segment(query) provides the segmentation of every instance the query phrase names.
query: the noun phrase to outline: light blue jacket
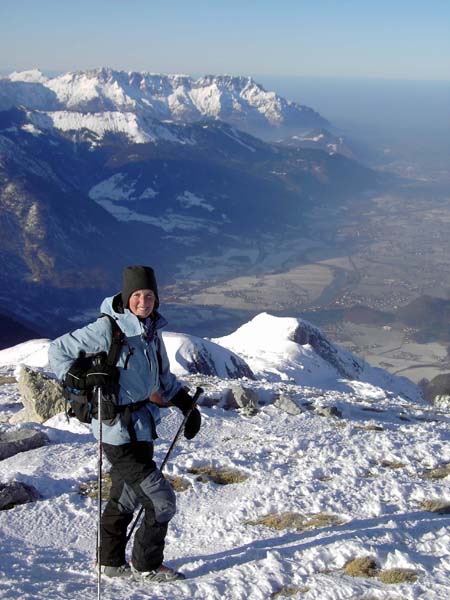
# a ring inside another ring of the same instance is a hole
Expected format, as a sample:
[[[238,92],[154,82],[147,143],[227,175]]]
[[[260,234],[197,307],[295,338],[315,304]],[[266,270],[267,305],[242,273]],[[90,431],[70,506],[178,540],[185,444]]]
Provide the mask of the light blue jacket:
[[[120,387],[119,404],[123,405],[147,400],[153,392],[159,392],[167,402],[180,390],[181,384],[171,372],[163,340],[158,330],[168,323],[158,312],[154,311],[153,327],[154,335],[147,336],[143,324],[129,309],[121,307],[121,294],[103,300],[100,311],[114,318],[126,337],[117,364],[120,374]],[[96,321],[52,341],[48,351],[50,367],[57,377],[62,380],[82,349],[89,355],[109,351],[112,337],[112,329],[110,321],[105,317],[100,317]],[[150,403],[131,414],[138,441],[152,441],[152,417],[155,424],[160,423],[159,407]],[[103,424],[102,433],[103,442],[114,445],[129,443],[130,437],[122,415],[116,424],[110,426]],[[98,438],[98,422],[93,418],[92,429],[95,437]]]

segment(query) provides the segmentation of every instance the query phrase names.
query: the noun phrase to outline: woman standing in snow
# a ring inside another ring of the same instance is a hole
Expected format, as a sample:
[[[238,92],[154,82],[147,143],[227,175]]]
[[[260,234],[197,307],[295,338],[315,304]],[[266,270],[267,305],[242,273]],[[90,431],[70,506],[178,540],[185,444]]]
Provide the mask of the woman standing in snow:
[[[157,285],[153,270],[145,265],[124,268],[121,293],[104,300],[101,306],[101,312],[113,318],[125,337],[116,366],[119,374],[119,389],[117,401],[122,410],[112,419],[102,426],[102,448],[112,466],[111,473],[112,486],[109,500],[101,518],[101,537],[100,562],[102,574],[113,577],[133,575],[135,579],[157,582],[181,579],[185,576],[162,564],[167,527],[176,510],[175,494],[153,460],[153,443],[156,438],[156,426],[160,420],[158,404],[167,406],[169,402],[186,414],[191,408],[193,400],[171,372],[164,344],[159,331],[167,323],[157,310],[159,305]],[[49,351],[50,366],[59,379],[63,379],[78,356],[109,352],[113,335],[111,320],[104,316],[82,328],[59,337],[50,344]],[[127,529],[137,505],[143,505],[146,514],[135,535],[130,566],[125,559]],[[184,431],[186,438],[191,439],[198,433],[201,423],[200,411],[194,407],[187,420]],[[91,386],[106,387],[112,382],[105,372],[91,375]],[[98,421],[92,418],[93,434],[98,438]]]

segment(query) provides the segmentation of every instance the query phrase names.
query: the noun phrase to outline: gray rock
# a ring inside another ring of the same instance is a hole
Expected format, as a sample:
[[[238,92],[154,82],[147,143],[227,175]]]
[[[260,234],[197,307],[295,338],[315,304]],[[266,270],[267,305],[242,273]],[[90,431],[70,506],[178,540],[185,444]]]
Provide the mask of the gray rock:
[[[235,397],[231,389],[227,387],[222,394],[220,401],[220,405],[226,410],[237,409],[238,407]]]
[[[342,413],[337,407],[333,406],[320,406],[315,408],[315,413],[319,415],[319,416],[328,417],[333,417],[342,418]]]
[[[251,388],[241,385],[234,385],[233,387],[226,390],[223,396],[222,405],[227,409],[242,409],[243,414],[253,415],[258,412],[259,397],[256,391]]]
[[[12,508],[17,505],[33,502],[37,500],[41,497],[38,491],[33,487],[20,482],[13,482],[5,484],[0,483],[0,510],[7,510]]]
[[[0,460],[13,456],[18,453],[41,447],[49,443],[49,439],[45,433],[32,429],[18,429],[16,430],[5,431],[0,433]]]
[[[14,416],[10,421],[15,423],[20,422],[29,422],[29,421],[41,423],[61,412],[65,410],[65,402],[61,384],[55,380],[50,378],[43,374],[28,367],[23,366],[20,372],[19,379],[19,389],[24,407],[24,410]]]
[[[279,394],[275,400],[274,404],[277,408],[286,413],[293,416],[300,414],[303,412],[300,406],[290,397],[284,394]]]
[[[430,381],[424,381],[420,383],[425,400],[434,405],[440,408],[450,408],[450,373],[443,373],[436,376]]]
[[[212,407],[218,405],[220,401],[219,398],[217,398],[211,397],[206,394],[202,394],[202,395],[197,403],[201,406],[208,407]]]

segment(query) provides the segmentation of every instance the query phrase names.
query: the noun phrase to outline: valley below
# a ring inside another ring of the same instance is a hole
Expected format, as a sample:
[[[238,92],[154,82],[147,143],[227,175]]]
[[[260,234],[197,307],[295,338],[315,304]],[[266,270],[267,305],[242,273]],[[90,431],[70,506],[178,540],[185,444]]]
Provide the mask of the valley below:
[[[246,247],[240,239],[235,248],[228,247],[216,256],[198,256],[180,265],[177,282],[163,290],[170,302],[164,308],[171,320],[171,328],[211,337],[227,333],[259,312],[302,317],[319,326],[338,343],[375,365],[405,376],[416,382],[449,370],[447,350],[449,332],[448,321],[441,331],[429,327],[433,317],[429,307],[421,308],[405,322],[396,316],[396,311],[414,300],[429,296],[446,300],[450,298],[449,270],[450,244],[448,229],[450,218],[450,196],[445,185],[413,180],[405,180],[388,191],[374,197],[365,196],[354,198],[334,209],[318,206],[307,213],[301,228],[293,228],[282,238],[270,238]]]

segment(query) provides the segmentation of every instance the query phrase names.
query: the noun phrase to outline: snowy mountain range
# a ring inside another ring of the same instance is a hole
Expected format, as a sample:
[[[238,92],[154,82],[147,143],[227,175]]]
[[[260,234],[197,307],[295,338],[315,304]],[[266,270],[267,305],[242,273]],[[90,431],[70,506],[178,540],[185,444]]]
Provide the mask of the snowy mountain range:
[[[300,131],[329,125],[327,121],[311,108],[287,100],[272,91],[267,91],[250,77],[214,76],[210,75],[195,79],[186,75],[172,75],[117,71],[105,68],[86,71],[71,72],[52,78],[47,78],[38,70],[15,73],[0,81],[0,111],[19,105],[34,110],[45,111],[39,119],[52,122],[54,127],[64,130],[86,128],[95,131],[128,131],[135,141],[148,141],[144,132],[152,120],[190,123],[211,119],[227,122],[247,132],[268,137],[282,131]]]
[[[245,131],[264,130],[266,139],[287,129],[292,133],[307,126],[323,126],[320,115],[265,90],[249,78],[220,76],[197,79],[181,76],[126,73],[102,69],[72,73],[49,79],[37,71],[16,73],[0,80],[0,217],[1,303],[22,325],[45,334],[55,334],[54,310],[61,316],[57,326],[67,328],[75,306],[80,311],[97,305],[100,297],[115,288],[123,265],[153,262],[162,284],[173,282],[182,271],[185,260],[224,254],[232,247],[239,253],[281,236],[296,236],[302,229],[304,212],[316,206],[332,207],[346,197],[377,187],[380,178],[369,169],[329,148],[292,148],[258,138]],[[15,341],[9,336],[0,342],[4,347]]]
[[[310,600],[376,599],[447,600],[450,571],[449,500],[447,480],[450,472],[449,410],[425,404],[416,385],[368,365],[337,346],[313,325],[302,320],[261,314],[234,332],[214,342],[175,333],[164,333],[172,369],[191,389],[201,384],[206,392],[201,400],[202,428],[194,440],[178,442],[164,473],[177,489],[177,514],[170,524],[164,561],[186,575],[185,581],[150,588],[126,579],[103,579],[102,598],[132,600],[156,599],[233,600],[292,597]],[[11,424],[23,406],[16,382],[23,364],[46,370],[48,340],[34,340],[0,352],[0,444],[2,448],[14,434],[36,432],[48,442],[0,460],[0,498],[20,485],[34,492],[33,500],[0,512],[3,557],[0,568],[3,598],[14,599],[95,597],[97,586],[95,559],[97,504],[95,493],[97,449],[88,426],[59,414],[42,423]],[[179,411],[168,409],[159,426],[154,460],[160,464],[180,423]],[[237,386],[243,386],[257,398],[255,412],[232,409],[223,402]],[[232,355],[252,368],[252,379],[226,372]],[[91,497],[84,490],[95,488]]]

